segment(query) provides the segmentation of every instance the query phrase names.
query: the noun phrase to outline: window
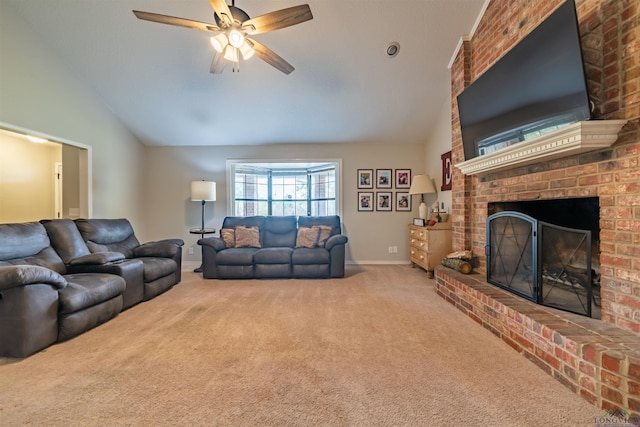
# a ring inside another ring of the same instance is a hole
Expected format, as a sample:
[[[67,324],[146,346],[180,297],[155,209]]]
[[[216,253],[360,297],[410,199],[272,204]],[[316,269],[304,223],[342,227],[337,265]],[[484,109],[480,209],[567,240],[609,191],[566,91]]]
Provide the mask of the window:
[[[231,162],[229,170],[232,196],[231,207],[231,215],[238,216],[268,215],[279,216],[311,216],[338,215],[338,186],[339,162],[297,163],[273,163]]]

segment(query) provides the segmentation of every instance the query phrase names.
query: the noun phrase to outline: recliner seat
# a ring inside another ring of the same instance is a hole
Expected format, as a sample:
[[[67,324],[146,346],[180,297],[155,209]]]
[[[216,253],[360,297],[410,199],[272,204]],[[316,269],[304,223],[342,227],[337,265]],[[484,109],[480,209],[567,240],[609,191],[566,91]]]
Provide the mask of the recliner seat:
[[[166,291],[181,281],[182,246],[185,242],[181,239],[167,239],[141,244],[135,235],[130,222],[126,219],[78,219],[74,221],[88,248],[92,253],[115,252],[122,253],[126,259],[137,259],[143,263],[144,301],[148,300]]]

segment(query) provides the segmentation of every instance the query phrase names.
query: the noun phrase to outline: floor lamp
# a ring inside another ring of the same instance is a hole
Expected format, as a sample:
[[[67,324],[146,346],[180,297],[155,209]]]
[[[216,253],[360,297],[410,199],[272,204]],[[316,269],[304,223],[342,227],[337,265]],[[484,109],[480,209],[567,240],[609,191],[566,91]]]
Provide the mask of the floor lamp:
[[[424,194],[432,194],[436,193],[436,190],[429,175],[415,175],[412,180],[409,192],[410,195],[419,194],[421,195],[421,202],[419,206],[419,218],[426,220],[427,218],[427,207],[424,201]]]
[[[211,234],[215,233],[215,229],[205,229],[204,222],[205,224],[205,205],[207,201],[216,201],[216,183],[211,181],[191,181],[191,200],[201,202],[201,227],[198,229],[194,229],[190,230],[190,233],[195,234],[200,234],[203,239],[205,234]],[[202,265],[194,270],[196,272],[202,272],[203,265]]]

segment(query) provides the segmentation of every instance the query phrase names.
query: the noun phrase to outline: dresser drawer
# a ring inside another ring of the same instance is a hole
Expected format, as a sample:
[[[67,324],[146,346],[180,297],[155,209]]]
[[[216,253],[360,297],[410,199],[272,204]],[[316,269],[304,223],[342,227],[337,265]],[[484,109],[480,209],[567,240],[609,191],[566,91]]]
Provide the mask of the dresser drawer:
[[[420,249],[424,250],[428,250],[428,241],[410,238],[410,246]]]
[[[426,231],[426,230],[411,229],[410,227],[409,231],[409,235],[410,239],[418,239],[425,240],[427,236]]]

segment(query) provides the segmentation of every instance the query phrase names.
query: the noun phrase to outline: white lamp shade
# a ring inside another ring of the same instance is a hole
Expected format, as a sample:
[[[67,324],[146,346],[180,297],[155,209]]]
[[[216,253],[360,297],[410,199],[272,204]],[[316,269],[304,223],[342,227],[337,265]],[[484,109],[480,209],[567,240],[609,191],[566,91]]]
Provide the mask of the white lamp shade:
[[[436,190],[433,184],[429,175],[417,175],[412,178],[411,188],[410,186],[409,194],[413,195],[414,194],[427,194],[436,193]]]
[[[216,182],[206,181],[191,181],[191,201],[216,201]]]

